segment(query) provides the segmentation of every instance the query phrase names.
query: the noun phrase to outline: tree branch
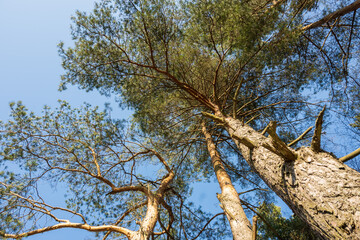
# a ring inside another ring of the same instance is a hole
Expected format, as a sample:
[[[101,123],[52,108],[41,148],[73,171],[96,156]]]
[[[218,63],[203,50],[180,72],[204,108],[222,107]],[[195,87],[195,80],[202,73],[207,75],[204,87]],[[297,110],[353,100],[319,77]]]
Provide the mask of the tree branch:
[[[288,144],[287,146],[290,147],[294,145],[305,137],[307,133],[311,131],[313,127],[312,125],[311,127],[310,127],[306,130],[297,138]]]
[[[124,212],[122,216],[118,219],[114,225],[118,225],[119,224],[123,221],[126,216],[127,216],[132,212],[146,205],[147,203],[148,202],[144,202],[131,208]],[[112,231],[108,231],[105,235],[102,240],[106,240],[108,236],[109,236]]]
[[[0,232],[0,236],[7,238],[19,239],[25,237],[50,231],[58,229],[67,228],[74,228],[86,230],[91,232],[95,232],[110,231],[117,232],[126,235],[128,238],[133,232],[133,231],[120,227],[112,225],[93,226],[86,224],[76,223],[72,223],[68,221],[69,222],[63,223],[61,223],[51,226],[30,231],[18,234],[8,234]]]
[[[252,240],[256,240],[257,238],[257,222],[258,218],[256,214],[253,218],[253,222],[252,226],[253,224],[253,230],[252,228],[253,233]]]
[[[243,200],[241,200],[242,205],[243,204],[253,212],[263,221],[265,225],[267,225],[269,229],[273,232],[276,237],[281,240],[284,240],[272,226],[265,218],[264,216],[257,211],[252,207],[251,207],[249,203]]]
[[[225,122],[223,118],[217,116],[206,112],[201,112],[202,115],[213,120],[217,122],[223,123]]]
[[[226,213],[222,212],[220,213],[219,213],[213,216],[204,226],[197,235],[193,238],[191,239],[193,240],[197,239],[200,235],[206,228],[209,223],[210,225],[210,222],[218,216],[223,215]]]
[[[148,193],[147,188],[144,186],[125,186],[121,187],[117,187],[113,188],[111,192],[107,193],[107,195],[114,194],[127,191],[138,191],[142,192],[146,194]]]
[[[252,149],[256,147],[256,146],[249,138],[245,137],[240,137],[234,134],[231,137],[235,138],[237,140],[241,143],[248,147],[250,149]]]
[[[345,163],[345,162],[350,160],[354,158],[360,154],[360,148],[358,148],[358,149],[347,155],[343,157],[339,158],[339,161],[343,163]]]
[[[360,0],[357,0],[351,4],[334,12],[327,15],[321,19],[315,22],[308,25],[304,26],[301,30],[305,31],[311,29],[321,26],[323,24],[335,19],[348,13],[357,10],[359,7],[360,9]]]
[[[285,161],[295,161],[297,157],[297,155],[291,151],[288,147],[279,137],[276,133],[276,126],[277,126],[276,122],[272,121],[271,121],[267,130],[267,132],[270,136],[272,140],[272,142],[275,148],[277,154],[284,158]]]
[[[311,149],[312,147],[313,151],[318,152],[320,151],[321,139],[321,134],[323,121],[323,117],[326,107],[325,105],[322,110],[319,114],[316,120],[315,125],[315,129],[311,144]]]

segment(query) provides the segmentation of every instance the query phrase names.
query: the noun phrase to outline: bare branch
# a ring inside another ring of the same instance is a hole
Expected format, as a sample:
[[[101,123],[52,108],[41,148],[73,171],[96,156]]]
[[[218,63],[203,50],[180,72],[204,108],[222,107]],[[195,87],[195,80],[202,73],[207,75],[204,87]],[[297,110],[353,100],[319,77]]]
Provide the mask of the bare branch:
[[[274,148],[277,154],[283,157],[285,161],[295,161],[297,157],[297,155],[291,151],[288,147],[279,137],[276,133],[276,126],[277,126],[276,122],[272,121],[271,121],[267,130],[267,132],[270,136],[272,138],[272,142],[275,148]]]
[[[324,107],[320,113],[319,114],[316,120],[315,125],[315,129],[311,144],[311,148],[316,152],[318,152],[320,151],[321,141],[321,134],[323,121],[323,117],[326,107],[325,105]]]
[[[107,195],[119,193],[129,191],[138,191],[142,192],[146,194],[148,193],[147,188],[144,186],[138,185],[140,186],[128,186],[118,187],[114,187],[111,192],[107,193]]]
[[[117,232],[125,235],[129,238],[133,233],[134,232],[125,228],[112,225],[93,226],[86,224],[76,223],[72,223],[68,221],[65,223],[60,223],[55,225],[42,228],[22,233],[18,234],[5,234],[7,233],[0,232],[0,236],[4,237],[5,238],[10,238],[19,239],[25,237],[34,235],[59,229],[66,228],[74,228],[86,230],[91,232],[95,232],[110,231]]]
[[[248,148],[252,149],[256,147],[256,143],[255,145],[251,140],[246,137],[240,137],[234,134],[231,137],[236,139],[237,140],[241,143],[248,147]]]
[[[261,115],[262,114],[258,114],[256,115],[255,115],[246,122],[245,124],[248,124]]]
[[[360,154],[360,148],[358,148],[358,149],[347,155],[343,157],[339,158],[339,161],[343,163],[345,163],[345,162],[350,160],[354,158]]]
[[[264,135],[265,135],[269,127],[270,122],[262,131],[261,134]]]
[[[257,238],[257,222],[258,218],[256,214],[253,218],[253,230],[252,228],[253,233],[252,240],[256,240]]]
[[[193,238],[191,239],[193,240],[197,239],[200,235],[206,228],[208,224],[210,224],[211,221],[217,217],[221,215],[222,215],[226,214],[222,212],[220,213],[219,213],[213,216],[204,226],[197,235]]]
[[[305,137],[307,133],[311,131],[313,127],[312,125],[311,127],[310,127],[306,130],[297,138],[288,144],[287,146],[290,147],[294,145]]]
[[[239,196],[243,194],[248,193],[254,191],[260,190],[261,191],[270,191],[268,189],[260,188],[255,188],[242,192],[237,193],[239,194]]]
[[[211,119],[218,122],[223,123],[225,122],[223,118],[217,116],[206,112],[201,112],[202,115]]]
[[[322,25],[323,24],[335,19],[348,13],[357,10],[359,7],[360,9],[360,0],[357,0],[351,4],[334,12],[327,15],[321,19],[315,22],[305,26],[301,29],[304,31],[318,27]]]

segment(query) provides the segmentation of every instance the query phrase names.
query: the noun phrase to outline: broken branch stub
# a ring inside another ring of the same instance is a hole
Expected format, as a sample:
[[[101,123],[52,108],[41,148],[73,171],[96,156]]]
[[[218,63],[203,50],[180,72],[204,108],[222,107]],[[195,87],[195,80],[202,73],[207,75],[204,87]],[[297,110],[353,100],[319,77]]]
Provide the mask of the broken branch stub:
[[[311,144],[311,147],[313,151],[318,152],[322,149],[320,148],[321,144],[321,134],[322,130],[323,118],[326,107],[325,105],[319,114],[316,120],[315,125],[315,129]]]
[[[282,141],[276,133],[276,129],[277,125],[275,121],[271,121],[268,126],[267,131],[267,132],[270,136],[272,140],[273,145],[276,152],[275,153],[279,155],[285,159],[285,161],[295,161],[297,157],[297,155],[289,149],[287,145]]]

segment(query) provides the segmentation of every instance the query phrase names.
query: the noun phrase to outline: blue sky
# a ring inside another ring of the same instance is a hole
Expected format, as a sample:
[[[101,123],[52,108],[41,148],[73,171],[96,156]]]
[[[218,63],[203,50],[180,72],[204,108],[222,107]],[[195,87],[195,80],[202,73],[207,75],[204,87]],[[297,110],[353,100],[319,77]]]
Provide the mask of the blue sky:
[[[57,91],[62,71],[61,62],[56,45],[63,40],[68,47],[71,43],[70,30],[71,17],[76,10],[87,11],[91,10],[94,0],[0,0],[0,31],[1,35],[0,42],[0,120],[6,120],[10,114],[9,103],[15,101],[22,101],[30,110],[40,113],[44,105],[55,107],[58,99],[66,100],[73,106],[78,106],[85,102],[95,105],[104,106],[105,102],[110,102],[114,110],[112,116],[128,118],[128,112],[124,112],[117,108],[114,99],[102,96],[95,92],[87,93],[79,90],[74,86],[63,92]],[[218,204],[215,193],[219,192],[217,184],[196,184],[192,200],[204,206],[204,210],[212,210],[217,213],[221,210]],[[62,229],[27,238],[29,240],[44,240],[85,239],[95,235],[81,230]],[[52,190],[45,182],[42,189],[46,198],[63,206],[61,185],[57,190]]]
[[[85,11],[92,9],[94,1],[90,0],[14,0],[0,0],[0,30],[1,34],[0,43],[0,81],[1,85],[0,92],[0,119],[6,119],[9,114],[8,102],[20,100],[32,110],[39,112],[45,104],[56,107],[58,99],[63,99],[68,101],[77,106],[85,101],[95,105],[103,106],[104,102],[113,102],[112,100],[95,93],[86,93],[73,87],[64,92],[58,92],[57,89],[62,71],[60,58],[57,52],[57,44],[61,41],[71,44],[70,31],[70,18],[77,9]]]

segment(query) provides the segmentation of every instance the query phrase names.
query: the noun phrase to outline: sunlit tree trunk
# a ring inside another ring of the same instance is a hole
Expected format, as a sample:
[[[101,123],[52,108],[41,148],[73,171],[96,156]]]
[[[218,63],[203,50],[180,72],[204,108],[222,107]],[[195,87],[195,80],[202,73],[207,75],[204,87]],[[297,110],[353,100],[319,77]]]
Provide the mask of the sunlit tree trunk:
[[[277,195],[282,198],[287,205],[293,210],[295,214],[305,221],[321,239],[360,239],[360,173],[344,164],[331,154],[323,151],[314,151],[314,149],[309,147],[305,147],[295,150],[276,142],[272,137],[266,137],[240,121],[231,117],[225,117],[221,116],[224,121],[228,132],[240,150],[243,156],[252,168]]]
[[[226,171],[221,160],[220,155],[216,148],[211,135],[207,130],[205,124],[203,124],[202,129],[204,135],[206,140],[207,146],[211,159],[212,164],[219,184],[221,189],[221,194],[217,194],[217,198],[219,199],[221,208],[223,209],[226,216],[229,222],[234,240],[248,240],[252,239],[252,227],[244,211],[239,198],[238,193],[234,187],[229,176]]]

